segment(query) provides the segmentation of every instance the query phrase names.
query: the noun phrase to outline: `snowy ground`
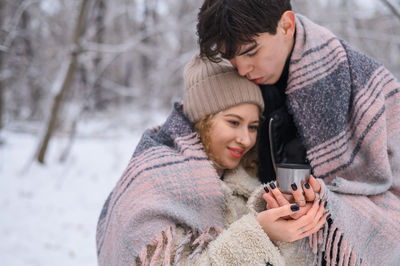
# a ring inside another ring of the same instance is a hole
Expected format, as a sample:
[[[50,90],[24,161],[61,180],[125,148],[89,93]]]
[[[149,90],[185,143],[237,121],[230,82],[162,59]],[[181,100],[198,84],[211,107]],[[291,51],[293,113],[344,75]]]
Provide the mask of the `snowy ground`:
[[[60,163],[58,159],[67,142],[67,137],[58,136],[51,143],[49,155],[45,167],[35,163],[28,165],[37,144],[37,136],[33,134],[17,132],[10,129],[3,130],[1,138],[5,141],[0,147],[0,251],[1,265],[7,266],[34,265],[42,266],[67,265],[91,266],[97,265],[95,242],[95,232],[98,215],[106,198],[124,169],[145,127],[158,124],[163,121],[168,113],[153,115],[149,118],[139,113],[133,114],[127,122],[131,127],[121,127],[121,120],[115,120],[112,125],[103,123],[80,124],[77,137],[66,162]],[[139,121],[136,125],[133,121]]]

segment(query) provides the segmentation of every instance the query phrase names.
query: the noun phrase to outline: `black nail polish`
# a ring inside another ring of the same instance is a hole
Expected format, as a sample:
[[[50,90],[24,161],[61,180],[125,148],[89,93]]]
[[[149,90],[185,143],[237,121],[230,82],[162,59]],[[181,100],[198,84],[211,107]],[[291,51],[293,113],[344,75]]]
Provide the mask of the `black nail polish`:
[[[297,189],[297,184],[296,183],[292,183],[291,186],[291,187],[293,190],[294,191],[298,190]]]
[[[306,189],[310,189],[310,185],[307,181],[304,185]]]
[[[333,221],[331,217],[331,214],[329,214],[326,219],[326,220],[330,226],[333,222]]]
[[[273,182],[269,184],[269,185],[271,189],[275,189],[276,187],[274,183]]]
[[[290,207],[293,212],[298,211],[300,208],[298,204],[293,204],[295,205],[291,205]]]
[[[269,193],[269,190],[267,186],[264,186],[264,189],[266,193]]]
[[[321,198],[320,200],[319,198],[319,204],[318,202],[319,206],[320,206],[322,202]]]
[[[324,208],[326,208],[327,204],[327,200],[324,204]]]

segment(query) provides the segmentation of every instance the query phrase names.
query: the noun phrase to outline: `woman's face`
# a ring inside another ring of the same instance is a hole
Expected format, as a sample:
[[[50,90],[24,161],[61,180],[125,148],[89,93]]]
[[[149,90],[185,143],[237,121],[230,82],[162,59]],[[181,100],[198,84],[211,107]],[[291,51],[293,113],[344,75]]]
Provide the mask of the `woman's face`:
[[[224,110],[213,119],[209,134],[210,150],[212,157],[216,162],[218,166],[224,169],[232,169],[238,166],[241,159],[256,143],[257,132],[259,125],[259,108],[257,105],[249,103],[245,103],[243,104],[237,105]]]

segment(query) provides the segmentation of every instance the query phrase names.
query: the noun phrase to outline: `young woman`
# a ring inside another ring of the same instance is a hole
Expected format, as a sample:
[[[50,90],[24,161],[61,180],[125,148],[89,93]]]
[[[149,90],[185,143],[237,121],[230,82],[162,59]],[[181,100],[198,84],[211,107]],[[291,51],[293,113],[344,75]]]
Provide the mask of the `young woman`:
[[[293,258],[284,258],[275,244],[281,241],[290,242],[304,238],[318,231],[325,223],[324,205],[317,201],[298,220],[288,220],[284,217],[303,211],[296,204],[265,210],[265,203],[262,198],[264,188],[256,178],[243,169],[256,170],[251,155],[256,142],[261,113],[264,108],[263,98],[257,85],[238,75],[229,63],[214,63],[196,56],[185,67],[185,97],[183,105],[175,103],[174,110],[163,125],[146,131],[138,145],[124,173],[107,200],[100,216],[97,231],[97,251],[99,265],[189,265],[263,265],[267,264],[280,265],[293,262]]]

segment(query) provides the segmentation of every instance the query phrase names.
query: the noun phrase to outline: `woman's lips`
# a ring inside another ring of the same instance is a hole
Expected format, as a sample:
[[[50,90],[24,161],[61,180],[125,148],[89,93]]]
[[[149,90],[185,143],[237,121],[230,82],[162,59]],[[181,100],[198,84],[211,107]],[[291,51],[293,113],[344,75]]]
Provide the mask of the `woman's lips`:
[[[236,148],[228,148],[231,154],[234,158],[240,158],[244,155],[243,154],[244,149]]]

